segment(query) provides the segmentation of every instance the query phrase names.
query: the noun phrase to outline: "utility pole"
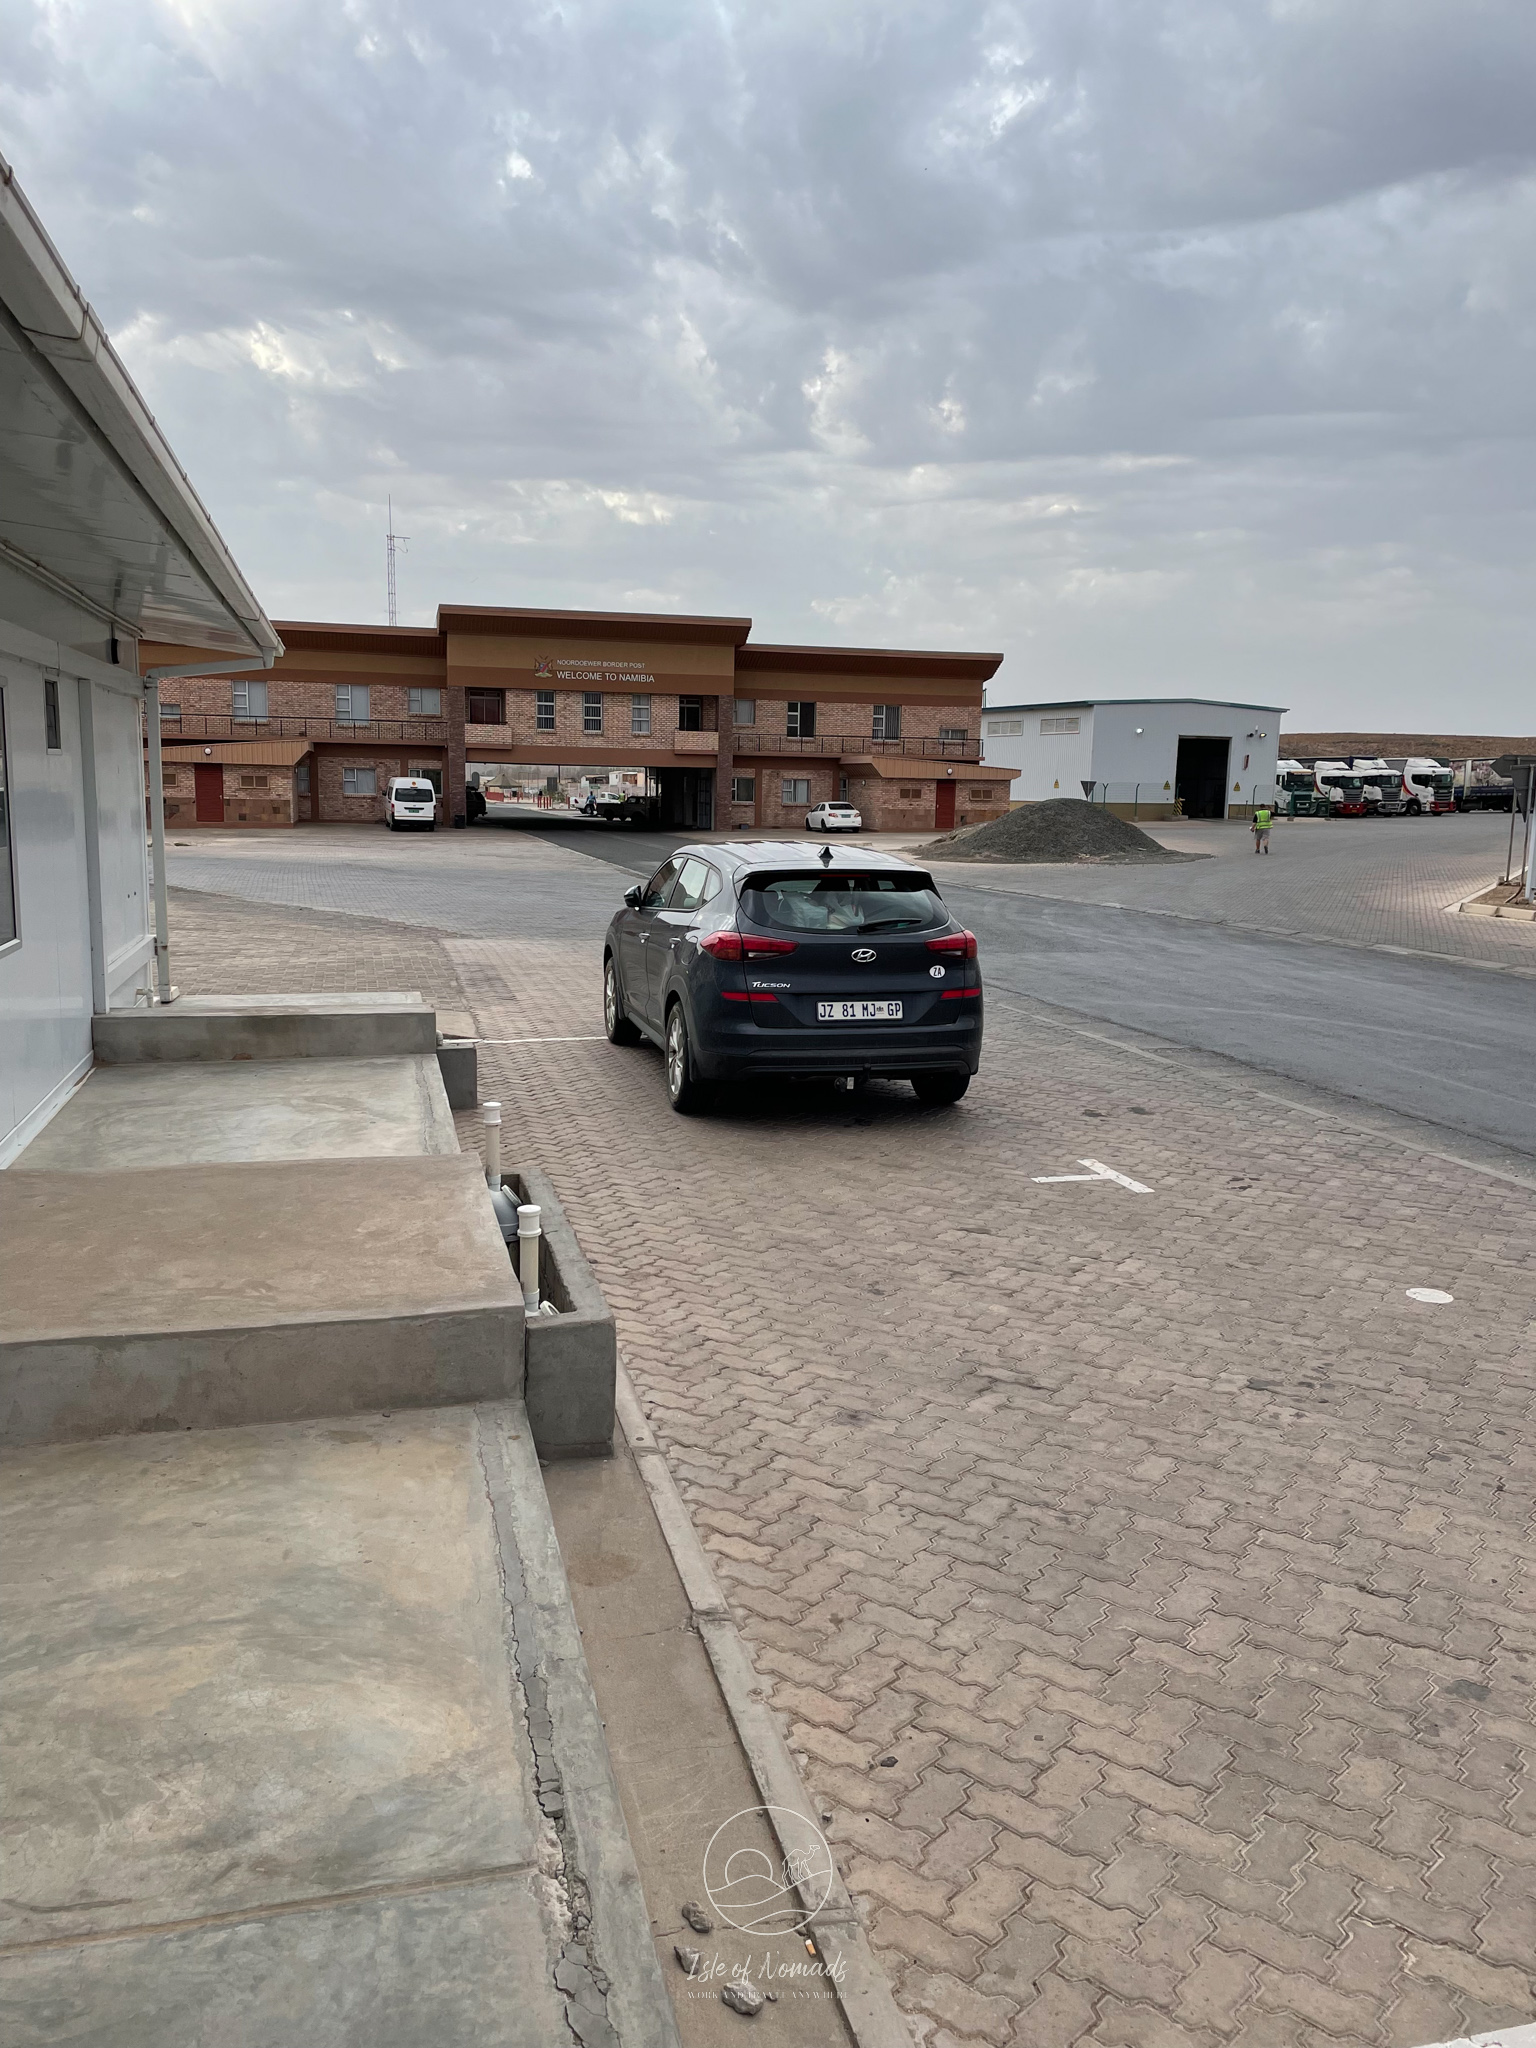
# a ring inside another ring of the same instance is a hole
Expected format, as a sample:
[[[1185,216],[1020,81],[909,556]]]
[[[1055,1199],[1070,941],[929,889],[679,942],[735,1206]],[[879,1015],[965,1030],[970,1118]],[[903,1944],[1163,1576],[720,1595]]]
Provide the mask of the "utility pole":
[[[408,545],[409,536],[397,535],[393,529],[392,496],[387,498],[388,515],[387,538],[387,603],[388,623],[392,628],[397,622],[396,549]]]

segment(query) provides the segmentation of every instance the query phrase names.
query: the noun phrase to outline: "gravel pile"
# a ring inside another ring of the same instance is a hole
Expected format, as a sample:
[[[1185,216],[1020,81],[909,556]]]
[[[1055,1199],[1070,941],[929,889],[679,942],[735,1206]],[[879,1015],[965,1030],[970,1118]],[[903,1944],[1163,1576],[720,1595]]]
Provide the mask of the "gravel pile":
[[[1055,799],[1024,806],[983,824],[964,828],[912,851],[924,859],[950,861],[968,860],[1025,863],[1091,862],[1105,864],[1181,861],[1199,857],[1169,850],[1134,825],[1104,807],[1073,799]]]

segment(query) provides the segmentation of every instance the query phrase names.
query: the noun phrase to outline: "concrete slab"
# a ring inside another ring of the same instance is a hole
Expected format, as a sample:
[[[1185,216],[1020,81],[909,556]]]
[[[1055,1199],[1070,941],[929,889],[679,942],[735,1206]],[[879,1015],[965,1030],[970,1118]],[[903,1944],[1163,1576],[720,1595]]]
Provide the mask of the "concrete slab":
[[[459,1148],[436,1054],[377,1058],[137,1064],[97,1068],[17,1161],[24,1170],[88,1172],[208,1162],[451,1155]]]
[[[542,1964],[543,1933],[534,1896],[541,1880],[518,1872],[495,1881],[329,1904],[221,1925],[166,1931],[104,1944],[69,1945],[0,1957],[0,2027],[10,2048],[294,2048],[423,2048],[543,2048],[573,2040]]]
[[[219,2043],[542,2043],[569,2037],[552,1973],[569,1930],[539,1877],[543,1824],[473,1409],[45,1447],[0,1459],[8,1658],[0,1698],[7,1764],[8,1900],[0,1910],[0,2005],[9,2042]]]
[[[522,1301],[474,1159],[455,1157],[198,1165],[95,1174],[8,1171],[0,1185],[0,1441],[34,1443],[146,1429],[195,1428],[520,1395],[523,1375]]]
[[[113,1011],[93,1018],[93,1045],[98,1066],[157,1061],[211,1061],[378,1056],[433,1053],[436,1045],[436,1015],[416,992],[390,991],[336,995],[187,996],[166,1007]]]

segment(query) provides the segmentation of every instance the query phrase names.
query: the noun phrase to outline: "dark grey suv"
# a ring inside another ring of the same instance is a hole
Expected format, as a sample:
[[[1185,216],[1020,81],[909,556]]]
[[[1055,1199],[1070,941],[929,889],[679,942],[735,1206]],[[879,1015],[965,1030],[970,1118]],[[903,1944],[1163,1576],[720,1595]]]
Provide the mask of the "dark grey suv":
[[[669,1100],[682,1113],[707,1107],[714,1083],[771,1076],[896,1077],[909,1079],[925,1103],[953,1103],[963,1095],[980,1062],[983,1000],[975,937],[951,919],[929,874],[891,855],[791,843],[728,843],[681,847],[646,883],[630,887],[607,932],[603,961],[605,1025],[610,1042],[631,1045],[644,1035],[664,1048]]]

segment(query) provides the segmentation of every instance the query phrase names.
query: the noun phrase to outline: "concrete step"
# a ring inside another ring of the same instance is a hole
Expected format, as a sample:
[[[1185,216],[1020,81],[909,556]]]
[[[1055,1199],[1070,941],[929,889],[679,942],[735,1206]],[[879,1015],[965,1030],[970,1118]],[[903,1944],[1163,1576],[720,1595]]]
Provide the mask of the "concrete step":
[[[107,1012],[93,1018],[93,1049],[99,1066],[152,1061],[227,1061],[361,1057],[435,1053],[437,1037],[435,1011],[415,992],[386,991],[352,995],[211,995],[182,997],[168,1006]]]
[[[458,1139],[435,1055],[421,1054],[384,1057],[149,1063],[99,1067],[21,1154],[17,1165],[27,1171],[98,1172],[143,1167],[281,1160],[458,1155]]]
[[[203,1428],[520,1397],[525,1383],[522,1299],[474,1158],[459,1156],[188,1165],[93,1173],[31,1171],[19,1165],[0,1176],[0,1443],[23,1444],[78,1440],[139,1431]]]

